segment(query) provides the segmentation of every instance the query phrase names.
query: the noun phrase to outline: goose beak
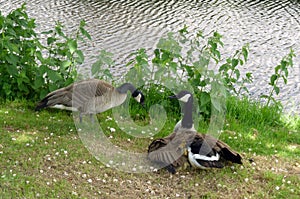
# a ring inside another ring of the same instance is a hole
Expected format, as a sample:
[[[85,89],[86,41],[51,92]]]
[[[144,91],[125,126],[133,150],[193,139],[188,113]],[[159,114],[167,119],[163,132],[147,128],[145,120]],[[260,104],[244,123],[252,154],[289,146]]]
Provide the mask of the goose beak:
[[[177,96],[175,95],[171,95],[173,96],[169,96],[169,98],[173,99],[177,99]]]

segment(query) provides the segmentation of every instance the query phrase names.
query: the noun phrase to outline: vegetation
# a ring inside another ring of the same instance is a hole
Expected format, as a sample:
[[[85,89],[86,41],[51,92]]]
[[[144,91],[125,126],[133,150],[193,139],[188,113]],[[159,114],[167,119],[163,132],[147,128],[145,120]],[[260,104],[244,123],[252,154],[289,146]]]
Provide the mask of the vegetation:
[[[171,175],[164,170],[158,172],[135,174],[123,172],[107,167],[95,159],[84,146],[79,137],[70,112],[55,110],[50,110],[39,112],[33,112],[34,104],[27,101],[1,103],[0,108],[0,115],[2,119],[0,123],[0,191],[3,198],[58,198],[116,198],[121,196],[125,198],[189,198],[246,198],[297,198],[300,193],[299,189],[300,183],[299,177],[300,167],[300,140],[299,134],[300,122],[293,128],[271,124],[273,119],[270,115],[271,110],[262,111],[255,104],[230,98],[227,105],[231,107],[228,113],[225,128],[220,138],[227,143],[234,149],[240,152],[243,157],[243,166],[237,165],[230,166],[220,170],[195,170],[191,169],[180,171],[175,175]],[[133,137],[123,132],[111,118],[111,111],[97,115],[102,127],[111,142],[123,149],[142,153],[146,151],[152,138],[139,138]],[[172,130],[176,121],[170,118],[161,131],[155,137],[163,136]],[[203,133],[208,129],[204,124],[198,127]],[[110,132],[113,127],[116,132]]]
[[[163,170],[158,172],[138,174],[126,173],[107,167],[95,159],[84,146],[79,137],[70,112],[54,110],[34,112],[35,102],[51,91],[69,84],[78,79],[77,68],[85,59],[78,45],[78,41],[91,38],[84,28],[85,24],[83,20],[74,35],[64,34],[62,24],[57,23],[54,29],[39,34],[34,31],[35,26],[34,19],[29,19],[23,5],[6,16],[0,15],[0,64],[0,95],[1,99],[0,108],[0,187],[1,197],[8,198],[94,198],[113,198],[122,196],[126,198],[175,198],[297,198],[300,194],[300,135],[300,118],[282,116],[280,103],[275,101],[273,95],[279,93],[279,79],[287,83],[288,70],[293,64],[294,53],[291,49],[289,54],[281,60],[270,80],[271,92],[261,97],[268,99],[265,103],[249,101],[246,84],[251,84],[253,74],[247,72],[243,77],[238,69],[248,61],[249,45],[245,45],[231,56],[225,59],[221,57],[222,37],[217,31],[212,36],[204,37],[200,31],[194,34],[185,27],[176,33],[170,33],[159,41],[152,55],[147,55],[146,49],[139,49],[131,55],[132,59],[128,64],[128,73],[122,77],[125,82],[134,79],[146,96],[152,96],[146,99],[146,108],[142,109],[136,103],[130,102],[130,114],[136,123],[142,126],[150,124],[149,112],[155,103],[163,106],[167,117],[162,129],[151,137],[138,138],[125,133],[113,119],[113,111],[108,111],[98,116],[102,128],[113,144],[125,150],[141,153],[146,153],[149,143],[155,138],[168,135],[180,117],[180,106],[177,100],[168,100],[168,96],[181,89],[191,90],[195,95],[195,120],[199,132],[207,132],[213,115],[224,116],[224,127],[219,138],[243,155],[243,166],[233,165],[221,170],[184,170],[172,176]],[[111,53],[101,50],[97,61],[92,65],[91,72],[93,76],[117,83],[119,77],[114,77],[110,72],[114,64]],[[41,34],[47,37],[43,43]]]
[[[66,35],[62,30],[62,24],[57,23],[54,29],[44,32],[40,34],[36,33],[34,29],[36,26],[34,19],[29,18],[25,10],[25,5],[9,13],[6,17],[0,13],[0,31],[1,35],[0,40],[0,62],[1,66],[0,71],[1,76],[0,83],[0,97],[11,100],[24,98],[37,100],[45,96],[49,92],[72,83],[77,77],[77,66],[85,61],[82,51],[78,49],[78,41],[84,38],[91,38],[84,28],[85,22],[81,22],[78,29],[73,36]],[[46,37],[46,45],[43,45],[40,37]]]

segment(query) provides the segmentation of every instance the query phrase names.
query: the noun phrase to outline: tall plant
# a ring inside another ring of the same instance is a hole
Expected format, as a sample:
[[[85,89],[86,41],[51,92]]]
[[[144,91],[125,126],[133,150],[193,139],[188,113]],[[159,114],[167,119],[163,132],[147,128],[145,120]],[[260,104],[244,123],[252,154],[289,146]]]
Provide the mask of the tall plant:
[[[0,72],[1,76],[0,83],[0,97],[7,99],[25,98],[30,99],[42,98],[49,92],[66,85],[70,84],[77,76],[77,66],[85,60],[82,52],[78,47],[78,41],[87,38],[92,39],[84,27],[86,22],[82,21],[74,35],[66,35],[63,31],[63,26],[58,21],[54,29],[43,33],[47,37],[45,46],[39,36],[40,36],[35,30],[36,26],[35,19],[29,18],[26,12],[25,3],[21,7],[14,10],[4,17],[0,11]]]

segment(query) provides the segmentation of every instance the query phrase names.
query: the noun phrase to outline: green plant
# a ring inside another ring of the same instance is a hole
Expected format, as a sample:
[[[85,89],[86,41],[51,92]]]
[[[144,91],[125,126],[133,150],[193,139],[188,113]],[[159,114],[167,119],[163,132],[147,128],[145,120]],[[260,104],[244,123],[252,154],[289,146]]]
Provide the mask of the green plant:
[[[242,80],[240,80],[241,75],[239,69],[238,70],[238,65],[243,65],[248,59],[249,46],[247,43],[246,45],[242,47],[241,51],[237,50],[233,56],[226,59],[226,63],[220,66],[219,71],[224,79],[229,90],[230,91],[231,91],[238,96],[241,95],[242,90],[243,91],[247,91],[245,92],[248,93],[248,90],[244,83],[251,83],[253,78],[252,73],[248,72],[245,75],[245,77],[242,77]]]
[[[212,89],[223,89],[228,90],[235,89],[234,84],[236,84],[240,78],[239,71],[235,62],[237,59],[241,65],[247,61],[248,47],[247,45],[242,48],[241,53],[238,50],[233,57],[227,59],[228,63],[223,65],[218,74],[210,68],[212,59],[218,65],[221,61],[221,54],[219,50],[219,46],[224,46],[221,40],[222,36],[215,31],[212,36],[205,38],[200,30],[194,35],[189,34],[186,26],[176,33],[171,32],[167,34],[167,36],[160,39],[154,52],[154,55],[151,61],[152,65],[147,62],[148,58],[144,49],[141,49],[131,55],[135,56],[132,61],[128,63],[129,67],[133,65],[129,71],[128,79],[132,79],[132,77],[146,83],[151,83],[162,84],[170,88],[178,89],[183,87],[190,90],[193,90],[195,95],[199,101],[200,107],[200,111],[205,115],[210,115],[211,108],[221,111],[221,106],[216,97],[211,98],[213,94]],[[219,92],[218,94],[220,98],[224,98],[227,93]],[[249,72],[245,79],[249,80],[251,76]],[[236,78],[233,78],[232,73],[236,74]],[[240,55],[245,55],[243,60]],[[247,82],[243,78],[242,83]],[[245,88],[243,84],[240,87]],[[227,85],[226,89],[223,84]]]
[[[98,58],[96,62],[92,64],[91,72],[94,78],[104,79],[106,80],[111,79],[109,80],[114,80],[113,76],[110,70],[114,65],[114,62],[112,58],[113,56],[113,54],[104,50],[101,50],[98,56]]]
[[[72,83],[77,76],[77,66],[83,63],[84,59],[84,55],[78,47],[78,41],[83,40],[85,38],[92,39],[84,28],[85,22],[81,21],[78,29],[73,36],[66,35],[63,31],[63,25],[58,22],[53,30],[41,33],[46,36],[46,45],[43,45],[42,39],[39,34],[35,32],[36,23],[34,19],[29,18],[26,12],[25,3],[21,7],[9,13],[6,17],[1,14],[0,19],[1,23],[0,28],[0,61],[1,65],[0,72],[1,76],[0,83],[0,96],[5,99],[19,99],[17,98],[33,99],[42,98],[49,92]]]
[[[25,11],[25,5],[9,13],[5,18],[1,12],[0,21],[0,60],[1,65],[0,70],[1,77],[0,82],[0,96],[6,98],[11,99],[23,97],[30,98],[35,96],[35,90],[32,85],[32,81],[34,80],[36,73],[36,67],[37,63],[35,58],[36,54],[40,49],[41,45],[37,38],[37,35],[34,29],[36,27],[35,20],[29,18]]]
[[[280,89],[278,85],[279,84],[279,80],[282,79],[284,84],[286,85],[289,72],[289,68],[293,66],[293,57],[295,57],[295,55],[293,49],[290,49],[290,51],[280,62],[280,64],[275,67],[275,73],[270,77],[270,81],[269,84],[272,88],[269,94],[270,95],[262,95],[261,98],[265,98],[267,99],[266,106],[269,106],[272,100],[275,104],[277,104],[277,103],[274,97],[274,92],[275,92],[277,96],[280,92]]]

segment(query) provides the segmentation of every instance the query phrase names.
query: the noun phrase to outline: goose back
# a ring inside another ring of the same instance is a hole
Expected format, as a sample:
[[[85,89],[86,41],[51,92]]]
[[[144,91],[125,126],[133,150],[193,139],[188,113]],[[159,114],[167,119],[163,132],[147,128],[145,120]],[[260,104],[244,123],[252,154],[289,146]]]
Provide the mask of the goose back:
[[[106,82],[101,80],[95,79],[88,80],[83,80],[75,83],[63,88],[57,90],[50,93],[42,100],[37,104],[36,110],[48,107],[53,107],[57,105],[62,105],[66,107],[72,107],[76,110],[80,111],[82,114],[93,113],[97,113],[105,111],[115,106],[122,104],[125,100],[127,96],[127,93],[121,93],[117,92],[113,86]]]

